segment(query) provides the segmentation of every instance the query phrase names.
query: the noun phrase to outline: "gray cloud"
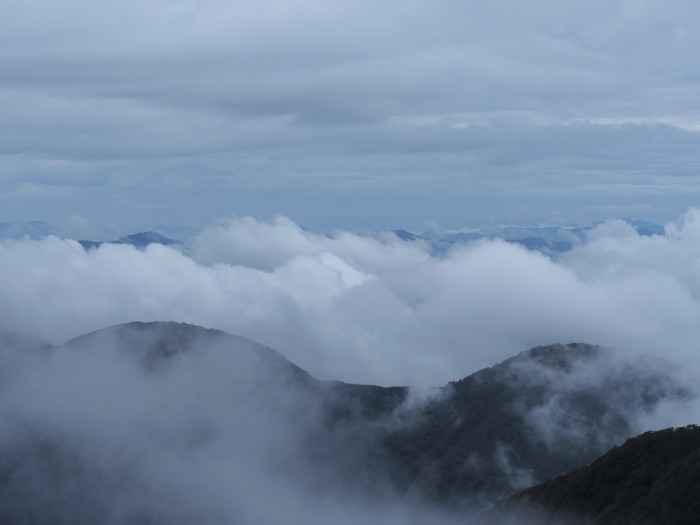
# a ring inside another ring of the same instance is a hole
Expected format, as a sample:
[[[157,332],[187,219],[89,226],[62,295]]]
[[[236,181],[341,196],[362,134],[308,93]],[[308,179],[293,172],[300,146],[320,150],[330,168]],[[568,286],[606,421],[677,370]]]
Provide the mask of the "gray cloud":
[[[685,207],[684,189],[663,184],[664,177],[696,175],[697,117],[697,35],[688,22],[698,10],[693,2],[592,2],[574,7],[543,0],[526,5],[507,0],[481,5],[453,2],[398,4],[296,2],[110,2],[99,9],[78,0],[59,6],[38,0],[9,3],[1,23],[0,82],[0,163],[3,192],[24,205],[11,208],[11,218],[33,218],[62,218],[77,212],[105,223],[128,219],[128,201],[170,206],[158,216],[173,222],[176,209],[199,221],[230,213],[233,207],[244,213],[292,212],[269,205],[269,192],[281,192],[294,201],[294,189],[323,190],[338,204],[344,202],[332,190],[349,186],[362,188],[352,199],[355,207],[372,191],[391,195],[409,188],[418,193],[436,179],[446,186],[435,190],[437,200],[455,192],[468,196],[474,185],[484,187],[483,196],[499,217],[511,208],[496,196],[511,192],[532,203],[532,197],[522,192],[521,180],[532,180],[558,197],[545,201],[551,212],[563,194],[571,197],[564,209],[600,204],[584,193],[573,198],[566,188],[597,184],[596,194],[625,196],[618,186],[622,177],[629,186],[662,193],[678,207]],[[425,219],[454,220],[424,198]],[[112,211],[99,213],[92,204],[96,198],[108,203]],[[301,211],[297,220],[320,222],[320,217]],[[73,182],[71,196],[57,194],[56,188]],[[412,217],[407,206],[396,205],[398,217]],[[658,202],[649,202],[657,215],[665,213]],[[348,209],[356,224],[367,220]],[[28,194],[27,184],[41,189]]]

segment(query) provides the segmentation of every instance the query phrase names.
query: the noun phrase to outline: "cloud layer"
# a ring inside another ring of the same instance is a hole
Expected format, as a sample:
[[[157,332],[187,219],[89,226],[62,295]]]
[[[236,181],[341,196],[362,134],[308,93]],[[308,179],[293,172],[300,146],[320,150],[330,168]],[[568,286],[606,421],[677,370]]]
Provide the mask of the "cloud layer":
[[[699,375],[697,350],[700,291],[700,211],[691,210],[659,236],[641,237],[624,221],[610,221],[591,231],[586,241],[557,261],[501,241],[476,242],[436,257],[425,244],[401,241],[392,234],[365,237],[340,231],[331,236],[308,232],[284,216],[268,222],[238,217],[206,228],[183,250],[153,244],[142,251],[128,245],[104,245],[86,252],[77,241],[54,238],[0,241],[0,331],[13,331],[56,342],[112,324],[135,320],[177,320],[223,329],[268,344],[318,377],[379,384],[437,385],[466,375],[534,345],[582,340],[655,355],[683,368],[679,378],[694,386]],[[4,467],[12,472],[0,513],[13,509],[42,523],[41,509],[59,509],[51,523],[145,523],[150,519],[165,523],[403,523],[461,523],[466,515],[444,512],[407,495],[380,492],[369,498],[303,457],[305,440],[319,422],[317,400],[273,379],[270,388],[260,388],[248,362],[242,367],[240,354],[207,343],[169,359],[163,368],[150,368],[108,340],[45,352],[16,352],[27,339],[19,338],[7,346],[0,341],[0,445]],[[534,367],[533,381],[552,384],[553,398],[526,415],[533,428],[553,443],[612,438],[581,427],[562,396],[582,386],[605,390],[608,374],[625,378],[629,355],[601,374],[597,364],[548,378],[544,367]],[[668,402],[632,424],[640,429],[690,423],[699,413],[696,400]],[[527,483],[529,472],[511,468],[507,448],[496,459],[504,470],[512,469],[513,483]],[[611,406],[640,396],[634,383],[630,394],[623,388],[608,397]],[[54,488],[50,483],[58,474],[63,482]],[[13,457],[38,458],[13,464]],[[641,361],[653,371],[656,360]]]
[[[526,208],[524,219],[559,213],[572,221],[599,216],[589,206],[633,206],[664,220],[692,202],[687,193],[697,194],[695,151],[698,144],[697,35],[690,21],[698,17],[698,5],[690,0],[598,1],[574,7],[547,0],[527,3],[505,0],[490,3],[441,1],[382,5],[362,0],[350,4],[309,0],[252,2],[127,0],[95,7],[81,0],[55,4],[46,0],[9,1],[0,26],[0,203],[12,219],[62,219],[77,212],[105,226],[116,219],[152,223],[210,219],[232,212],[259,216],[280,212],[312,225],[368,225],[369,218],[396,225],[432,219],[458,227],[460,221],[516,220],[515,207]],[[381,195],[381,207],[368,204],[368,195]]]
[[[624,222],[610,221],[593,230],[587,241],[558,261],[504,242],[488,241],[458,247],[441,257],[432,255],[426,245],[401,241],[390,234],[378,239],[341,232],[328,236],[305,231],[286,217],[263,223],[250,218],[234,219],[205,229],[185,252],[155,244],[142,251],[126,245],[105,245],[87,252],[75,241],[49,237],[40,241],[3,241],[0,245],[0,330],[25,332],[55,342],[112,324],[129,321],[174,320],[222,329],[269,345],[316,376],[364,383],[434,385],[457,379],[532,346],[560,342],[582,341],[662,356],[686,364],[696,362],[700,289],[698,276],[700,213],[692,209],[679,222],[668,225],[664,236],[641,237]]]

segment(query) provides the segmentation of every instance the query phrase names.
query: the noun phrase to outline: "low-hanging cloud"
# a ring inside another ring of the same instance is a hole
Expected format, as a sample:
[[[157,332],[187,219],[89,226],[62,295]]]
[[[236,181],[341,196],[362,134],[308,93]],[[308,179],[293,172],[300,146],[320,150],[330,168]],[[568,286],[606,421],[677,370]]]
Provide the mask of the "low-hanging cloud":
[[[158,340],[179,326],[170,324],[164,327],[151,326],[131,341],[139,348],[130,348],[112,332],[101,333],[64,347],[40,350],[0,341],[0,361],[4,379],[0,385],[0,469],[3,473],[3,493],[0,499],[0,515],[11,522],[66,524],[87,523],[123,524],[236,523],[356,523],[358,519],[373,523],[422,523],[430,517],[431,522],[458,523],[449,513],[397,497],[387,486],[385,498],[374,503],[342,484],[336,475],[324,478],[308,456],[304,441],[319,431],[321,397],[313,396],[280,369],[276,375],[269,355],[245,349],[251,343],[185,327],[182,333],[194,333],[178,352],[146,363],[143,359],[148,353],[148,337]],[[140,329],[131,326],[132,337]]]
[[[222,329],[267,344],[319,377],[384,384],[436,385],[455,379],[535,345],[556,342],[584,341],[685,360],[693,358],[700,330],[698,323],[700,284],[697,276],[699,213],[692,209],[678,223],[669,225],[664,236],[643,237],[620,222],[610,221],[591,231],[588,240],[558,261],[497,240],[456,247],[444,256],[434,256],[427,245],[401,241],[391,234],[378,238],[341,232],[328,236],[306,231],[285,217],[266,224],[250,218],[234,219],[204,230],[185,252],[154,244],[142,251],[130,246],[106,244],[87,252],[75,241],[51,237],[38,241],[2,241],[0,248],[0,330],[30,333],[56,343],[85,332],[126,321],[174,320]]]
[[[103,338],[59,348],[37,347],[35,338],[57,343],[77,335],[125,321],[175,320],[223,329],[268,344],[318,377],[381,384],[441,385],[535,345],[583,340],[661,357],[684,367],[685,379],[697,376],[694,341],[698,338],[700,211],[691,210],[661,236],[641,237],[623,221],[610,221],[595,228],[577,248],[555,260],[499,240],[479,241],[436,256],[427,243],[402,241],[390,232],[364,236],[341,231],[329,236],[310,232],[282,216],[269,223],[241,217],[208,227],[186,247],[176,248],[153,244],[144,249],[109,243],[87,251],[77,241],[55,238],[0,241],[0,330],[30,334],[0,340],[0,448],[12,477],[0,512],[29,512],[26,501],[36,502],[32,509],[57,509],[56,523],[102,522],[107,523],[283,523],[462,523],[466,516],[435,507],[413,493],[400,494],[375,471],[366,476],[373,495],[368,497],[361,474],[356,486],[343,479],[343,465],[370,465],[355,457],[371,439],[371,423],[338,427],[329,448],[341,444],[338,471],[307,456],[309,438],[324,420],[320,398],[263,370],[264,388],[240,354],[203,340],[192,344],[192,351],[174,355],[161,368],[145,366],[127,346]],[[600,436],[574,415],[566,396],[578,389],[608,391],[608,378],[625,378],[632,369],[657,371],[655,358],[631,368],[629,356],[593,362],[564,375],[536,365],[527,377],[548,387],[551,397],[522,414],[546,445],[574,448],[585,438],[596,450],[619,442],[625,435]],[[660,393],[660,406],[636,407],[623,414],[633,431],[693,421],[700,412],[696,398]],[[472,462],[495,461],[515,488],[536,481],[505,446],[495,442],[494,456],[470,456]],[[625,409],[651,393],[642,373],[640,381],[603,396],[612,409]],[[423,399],[412,396],[400,410],[411,412]],[[52,489],[49,480],[62,475],[60,486]],[[400,411],[387,424],[402,424]],[[38,458],[13,464],[20,457]]]

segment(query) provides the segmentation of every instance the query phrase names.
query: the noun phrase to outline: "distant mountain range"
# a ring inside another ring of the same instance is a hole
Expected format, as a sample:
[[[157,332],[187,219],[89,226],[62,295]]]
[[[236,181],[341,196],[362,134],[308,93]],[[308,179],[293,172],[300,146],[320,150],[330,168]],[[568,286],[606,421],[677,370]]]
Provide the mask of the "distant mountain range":
[[[440,234],[415,233],[400,229],[388,231],[400,239],[409,242],[422,241],[429,244],[435,253],[443,253],[456,245],[465,244],[481,240],[500,239],[510,243],[521,245],[529,250],[536,251],[552,256],[566,252],[585,241],[588,232],[603,223],[597,222],[587,226],[555,227],[550,226],[534,227],[523,227],[513,226],[477,228],[473,230]],[[665,233],[665,226],[637,219],[620,219],[630,225],[641,236],[661,235]]]
[[[50,223],[42,221],[29,221],[25,222],[0,222],[0,238],[18,239],[27,238],[37,240],[44,238],[51,235],[62,237],[61,229]],[[121,237],[115,240],[107,241],[80,240],[78,241],[84,248],[88,249],[97,247],[106,242],[114,244],[127,244],[142,248],[152,243],[165,245],[182,244],[181,240],[172,238],[155,231],[145,231]],[[188,229],[182,228],[181,231],[191,236],[191,233]]]
[[[169,238],[154,231],[147,231],[125,236],[114,241],[99,242],[97,241],[81,240],[77,241],[87,250],[96,248],[106,243],[111,244],[125,244],[134,246],[138,248],[144,248],[150,244],[158,244],[166,246],[183,244],[181,241]]]
[[[384,387],[317,380],[273,350],[246,339],[191,325],[161,322],[118,325],[76,338],[57,348],[14,335],[0,337],[0,357],[7,365],[34,352],[43,360],[93,358],[88,370],[99,377],[111,372],[100,368],[99,353],[110,347],[120,356],[104,362],[119,370],[124,359],[136,363],[146,377],[157,381],[184,360],[193,364],[177,370],[190,370],[201,356],[208,356],[206,371],[232,370],[227,392],[261,417],[268,413],[275,420],[304,421],[295,454],[321,492],[327,485],[376,496],[387,489],[447,508],[483,507],[524,488],[582,467],[638,432],[636,419],[662,403],[688,399],[690,394],[675,383],[663,361],[631,359],[620,352],[580,343],[537,347],[450,384],[422,393],[408,387]],[[98,523],[107,503],[100,499],[113,485],[123,483],[104,470],[98,441],[87,454],[81,440],[64,431],[54,434],[51,428],[23,414],[11,419],[21,440],[0,439],[0,523]],[[564,508],[597,516],[612,497],[624,509],[625,502],[642,494],[637,481],[622,482],[632,476],[651,485],[677,468],[663,458],[670,457],[645,434],[587,467],[514,496],[511,502],[529,501],[557,511]],[[185,440],[189,451],[208,446],[207,435],[224,422],[212,421]],[[76,521],[75,514],[60,505],[68,497],[87,519]],[[166,423],[173,408],[163,405],[166,428],[179,428],[179,419]],[[98,420],[110,426],[111,415],[94,406]],[[679,471],[684,476],[696,475],[694,459]],[[690,458],[687,445],[673,457]],[[112,395],[131,396],[130,385]],[[238,417],[235,403],[228,411],[233,419]],[[164,402],[179,392],[162,392]],[[207,414],[208,407],[186,404]],[[610,476],[600,477],[611,461]],[[630,490],[622,498],[613,493]],[[70,373],[63,365],[57,373]],[[137,523],[160,523],[149,519]]]
[[[538,227],[519,227],[513,226],[481,228],[472,230],[440,234],[428,233],[416,233],[401,229],[368,232],[362,235],[384,239],[386,234],[393,235],[405,242],[421,242],[427,244],[435,254],[443,254],[455,246],[490,239],[501,239],[507,242],[520,245],[530,250],[537,251],[550,256],[556,256],[566,252],[585,241],[587,232],[602,223],[598,222],[587,226],[557,227],[546,226]],[[45,222],[36,221],[32,222],[10,222],[0,223],[0,238],[19,238],[28,237],[34,239],[39,239],[49,235],[60,235],[58,229]],[[81,240],[77,241],[86,249],[96,248],[105,242],[117,244],[127,244],[142,248],[152,243],[167,245],[184,244],[181,240],[169,237],[155,231],[147,231],[125,236],[113,241],[103,241]],[[621,219],[634,228],[640,236],[664,235],[664,226],[646,221],[634,219]],[[194,235],[188,229],[188,236]]]

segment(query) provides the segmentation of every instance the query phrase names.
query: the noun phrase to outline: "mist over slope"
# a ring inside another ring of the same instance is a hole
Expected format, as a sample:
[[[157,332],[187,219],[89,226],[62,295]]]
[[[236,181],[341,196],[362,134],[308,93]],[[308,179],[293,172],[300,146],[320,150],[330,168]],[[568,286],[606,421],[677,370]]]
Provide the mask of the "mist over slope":
[[[471,500],[473,504],[488,502],[522,488],[588,463],[608,449],[645,429],[639,421],[655,411],[659,403],[684,403],[690,394],[673,379],[673,371],[662,361],[654,359],[638,360],[611,350],[584,344],[569,344],[535,348],[448,385],[442,396],[427,403],[417,414],[412,413],[403,427],[391,430],[383,442],[391,458],[397,458],[402,474],[412,482],[418,482],[432,497],[440,501]]]
[[[376,523],[461,523],[466,513],[516,489],[580,466],[636,432],[639,417],[652,412],[659,402],[682,402],[687,396],[662,362],[637,363],[606,349],[585,345],[539,347],[439,389],[388,388],[317,380],[270,348],[215,330],[176,323],[129,323],[78,337],[61,346],[51,347],[16,337],[0,338],[0,518],[8,523],[46,524],[79,523],[242,523],[356,523],[358,519]]]
[[[207,330],[170,323],[145,325],[136,323],[83,336],[59,347],[16,352],[8,344],[2,347],[3,380],[0,386],[0,481],[0,514],[3,522],[37,524],[84,523],[281,523],[288,512],[302,518],[308,511],[292,508],[305,502],[304,489],[296,490],[287,476],[300,483],[306,478],[304,460],[297,454],[305,437],[320,420],[305,389],[311,378],[275,352],[250,341]],[[276,500],[277,506],[262,503]]]

